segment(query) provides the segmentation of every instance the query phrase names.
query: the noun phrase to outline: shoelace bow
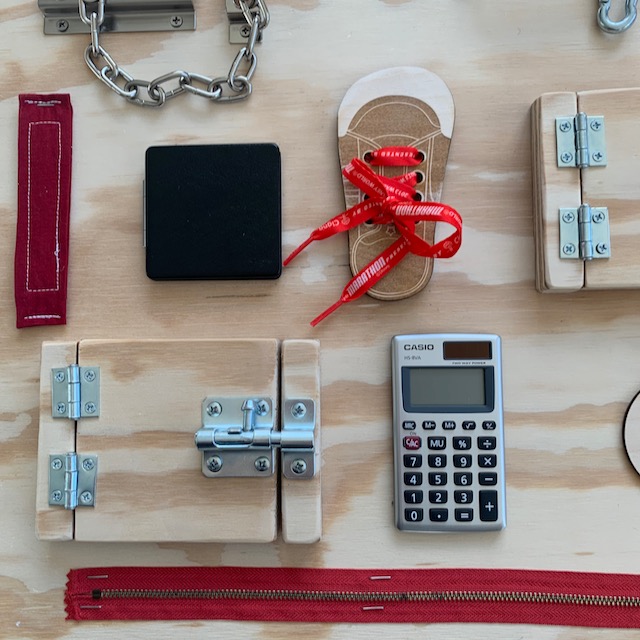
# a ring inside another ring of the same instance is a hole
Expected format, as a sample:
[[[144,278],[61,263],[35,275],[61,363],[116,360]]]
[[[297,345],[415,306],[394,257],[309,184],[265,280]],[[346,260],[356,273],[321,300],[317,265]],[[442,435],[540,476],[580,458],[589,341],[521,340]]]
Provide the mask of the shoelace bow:
[[[377,174],[362,161],[355,158],[343,170],[343,175],[366,195],[366,199],[328,221],[311,233],[309,237],[284,260],[285,267],[313,241],[325,239],[367,222],[375,224],[393,224],[401,236],[352,278],[344,289],[339,299],[311,322],[312,327],[316,325],[344,304],[360,297],[386,275],[409,253],[423,257],[438,258],[451,258],[458,250],[461,243],[462,219],[458,212],[450,206],[441,203],[418,201],[420,196],[414,188],[419,178],[418,173],[413,171],[394,178],[385,177]],[[416,166],[423,161],[422,152],[412,147],[385,147],[366,154],[365,158],[371,166]],[[454,231],[446,238],[432,245],[414,233],[416,224],[422,221],[445,222],[454,227]]]

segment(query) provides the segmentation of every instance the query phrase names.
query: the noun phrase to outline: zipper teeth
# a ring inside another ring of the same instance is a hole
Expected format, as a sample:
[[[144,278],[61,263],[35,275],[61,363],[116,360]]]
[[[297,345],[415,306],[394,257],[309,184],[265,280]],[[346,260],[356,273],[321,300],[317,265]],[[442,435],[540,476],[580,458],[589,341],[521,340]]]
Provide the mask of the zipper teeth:
[[[426,591],[392,592],[310,591],[298,590],[199,589],[185,589],[181,590],[163,589],[102,589],[91,592],[94,599],[193,599],[210,600],[227,599],[281,601],[300,601],[354,603],[443,602],[477,602],[554,604],[614,607],[640,607],[640,597],[630,596],[612,596],[581,594],[570,594],[538,592],[502,591]]]

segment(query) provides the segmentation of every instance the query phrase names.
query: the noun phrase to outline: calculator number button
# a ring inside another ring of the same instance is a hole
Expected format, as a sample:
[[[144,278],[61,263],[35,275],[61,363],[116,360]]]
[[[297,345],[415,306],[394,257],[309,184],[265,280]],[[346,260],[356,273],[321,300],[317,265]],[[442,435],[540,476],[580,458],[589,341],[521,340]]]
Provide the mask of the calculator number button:
[[[430,490],[428,496],[429,494],[429,502],[432,504],[446,504],[448,497],[448,492],[445,490]]]
[[[468,504],[472,503],[473,499],[473,492],[464,490],[456,490],[454,493],[454,501],[458,504]]]
[[[454,473],[454,484],[457,486],[470,486],[472,483],[472,473]]]
[[[446,438],[442,437],[435,437],[431,436],[427,438],[427,445],[430,450],[444,450],[446,447]]]
[[[405,509],[404,515],[407,522],[420,522],[424,519],[424,514],[423,509]]]
[[[423,482],[423,478],[422,473],[404,473],[404,484],[408,486],[420,486]]]
[[[412,491],[407,489],[404,493],[404,499],[405,503],[410,504],[421,504],[424,498],[423,495],[423,491],[418,490]]]
[[[446,522],[448,519],[448,509],[433,508],[429,510],[429,515],[430,521],[435,522]]]
[[[494,522],[498,520],[497,491],[486,490],[486,491],[479,491],[480,515],[480,520],[486,522]]]
[[[414,454],[403,454],[403,461],[405,468],[420,468],[422,465],[422,455]]]
[[[454,455],[453,460],[454,466],[458,468],[467,468],[471,467],[472,461],[472,457],[469,453],[465,455]]]
[[[443,486],[447,484],[447,473],[430,472],[428,475],[428,479],[429,485],[434,486]]]
[[[446,455],[440,454],[431,454],[427,456],[428,467],[433,468],[442,468],[446,467],[447,459]]]
[[[422,442],[421,438],[418,436],[405,436],[403,439],[403,445],[405,449],[412,450],[416,450],[421,448]]]

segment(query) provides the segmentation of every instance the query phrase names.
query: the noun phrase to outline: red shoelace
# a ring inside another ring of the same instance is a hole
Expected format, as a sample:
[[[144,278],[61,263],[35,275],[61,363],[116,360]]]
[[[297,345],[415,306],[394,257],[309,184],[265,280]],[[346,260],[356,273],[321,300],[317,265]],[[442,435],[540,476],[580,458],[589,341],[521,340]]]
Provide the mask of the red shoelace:
[[[285,259],[284,266],[288,265],[297,255],[313,241],[325,239],[367,222],[375,224],[393,224],[401,236],[352,278],[337,301],[312,321],[310,325],[315,326],[343,304],[359,298],[386,275],[409,253],[428,258],[451,258],[458,250],[461,243],[462,219],[458,212],[450,206],[440,203],[420,201],[420,196],[414,188],[419,180],[419,172],[412,171],[394,178],[390,178],[376,174],[366,163],[354,158],[343,170],[343,175],[366,195],[366,199],[323,224],[312,232],[309,237]],[[422,152],[413,147],[386,147],[366,153],[365,160],[370,166],[416,166],[424,160]],[[421,221],[446,222],[455,229],[448,237],[432,245],[415,233],[416,224]]]

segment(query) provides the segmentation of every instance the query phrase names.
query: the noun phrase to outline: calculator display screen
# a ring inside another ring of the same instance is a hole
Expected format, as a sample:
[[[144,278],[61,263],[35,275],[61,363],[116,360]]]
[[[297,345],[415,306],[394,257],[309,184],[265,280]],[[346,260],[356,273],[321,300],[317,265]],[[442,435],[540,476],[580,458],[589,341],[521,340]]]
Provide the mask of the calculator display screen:
[[[405,410],[414,412],[435,411],[457,411],[461,412],[478,411],[492,411],[494,403],[493,396],[493,367],[403,367],[403,393]]]

